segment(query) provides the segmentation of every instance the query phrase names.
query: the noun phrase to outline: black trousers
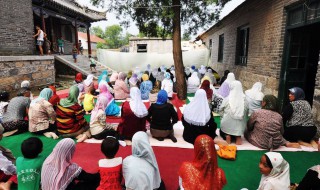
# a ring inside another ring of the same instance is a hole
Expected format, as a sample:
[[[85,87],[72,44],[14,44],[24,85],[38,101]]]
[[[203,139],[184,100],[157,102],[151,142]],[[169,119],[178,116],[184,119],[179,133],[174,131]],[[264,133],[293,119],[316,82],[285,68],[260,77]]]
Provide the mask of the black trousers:
[[[317,129],[315,126],[292,126],[288,127],[285,127],[285,130],[283,136],[285,139],[291,142],[296,142],[300,140],[306,142],[310,142],[314,137],[316,135]]]

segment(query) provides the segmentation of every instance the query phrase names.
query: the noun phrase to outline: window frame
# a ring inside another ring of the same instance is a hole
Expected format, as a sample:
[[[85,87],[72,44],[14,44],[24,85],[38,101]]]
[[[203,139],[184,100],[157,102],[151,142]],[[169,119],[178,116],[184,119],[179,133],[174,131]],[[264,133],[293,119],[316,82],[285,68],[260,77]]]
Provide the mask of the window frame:
[[[236,48],[236,52],[235,65],[243,66],[247,66],[248,55],[249,45],[250,31],[250,27],[248,24],[237,28],[237,37]]]
[[[224,34],[220,34],[222,35],[219,35],[219,39],[218,50],[218,62],[221,62],[222,64],[223,60],[224,48]]]

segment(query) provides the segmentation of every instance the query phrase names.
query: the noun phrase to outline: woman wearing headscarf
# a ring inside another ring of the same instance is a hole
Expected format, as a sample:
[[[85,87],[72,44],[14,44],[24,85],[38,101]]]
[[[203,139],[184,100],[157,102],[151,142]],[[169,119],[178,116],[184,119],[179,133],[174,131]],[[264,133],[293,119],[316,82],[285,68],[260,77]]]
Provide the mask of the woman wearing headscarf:
[[[100,82],[105,74],[107,77],[105,79],[105,80],[108,84],[109,80],[108,76],[108,72],[109,71],[105,70],[103,71],[102,72],[99,76],[98,78],[98,82],[100,85]]]
[[[201,65],[199,71],[198,75],[201,80],[202,78],[205,74],[207,71],[206,67],[203,65]]]
[[[171,76],[167,71],[164,75],[165,78],[164,79],[161,83],[161,90],[165,90],[166,91],[168,95],[168,99],[170,99],[171,101],[173,94],[173,83],[171,79]]]
[[[113,86],[118,78],[118,74],[119,75],[116,71],[113,71],[110,78],[110,82]]]
[[[165,72],[160,71],[157,76],[156,80],[160,81],[161,82],[164,80],[165,76],[164,77]]]
[[[205,90],[201,89],[199,89],[195,94],[195,96],[193,100],[186,106],[183,112],[182,121],[182,123],[184,127],[183,136],[184,140],[190,143],[194,144],[195,139],[201,134],[205,134],[209,136],[213,139],[216,137],[216,130],[217,126],[215,122],[214,123],[214,118],[212,113],[209,107]]]
[[[133,74],[131,78],[129,80],[129,86],[130,88],[134,87],[138,87],[139,89],[140,85],[140,81],[138,79],[136,74]]]
[[[129,92],[130,92],[127,86],[124,81],[126,77],[126,74],[122,72],[120,72],[118,77],[118,81],[117,79],[114,86],[114,98],[117,99],[125,99],[129,97]]]
[[[56,123],[58,131],[59,134],[63,137],[77,137],[79,143],[90,137],[90,133],[86,132],[88,129],[88,125],[84,118],[84,114],[85,112],[81,106],[78,103],[79,88],[76,86],[72,86],[69,90],[69,94],[67,98],[63,99],[61,99],[57,107],[56,112]]]
[[[89,74],[86,79],[86,80],[83,81],[84,88],[84,92],[86,93],[91,91],[92,88],[93,90],[94,86],[94,81],[93,83],[94,76],[91,74]]]
[[[147,74],[143,74],[142,77],[143,82],[142,82],[140,86],[141,96],[142,100],[148,100],[149,98],[149,94],[153,87],[152,83],[149,79],[149,76]]]
[[[304,101],[305,96],[304,91],[298,87],[293,88],[289,89],[289,99],[290,103],[285,107],[282,114],[284,125],[285,125],[284,138],[289,141],[293,142],[297,142],[302,145],[317,148],[318,145],[313,139],[316,134],[317,130],[313,120],[311,107],[309,103],[305,99]]]
[[[262,174],[258,190],[290,190],[290,177],[289,166],[288,162],[284,159],[280,153],[274,152],[268,152],[263,155],[262,156],[260,161],[259,166],[260,171]]]
[[[156,79],[158,75],[158,69],[156,68],[154,68],[151,73],[150,76],[150,80],[152,83],[154,87],[156,80]]]
[[[297,143],[291,143],[285,140],[282,135],[283,133],[283,125],[282,116],[278,112],[278,102],[276,97],[272,95],[267,95],[263,97],[262,105],[262,109],[255,111],[251,116],[247,123],[247,129],[244,135],[247,140],[252,144],[260,148],[265,149],[271,150],[276,149],[283,145],[290,147],[298,148],[301,146]]]
[[[192,76],[188,78],[187,85],[187,93],[195,93],[198,89],[200,84],[200,80],[198,76],[197,72],[194,72],[190,75]]]
[[[98,187],[100,179],[99,173],[93,174],[88,173],[84,171],[81,167],[71,161],[75,151],[75,143],[71,138],[66,138],[57,143],[52,152],[46,159],[43,164],[41,172],[41,188],[47,190],[94,190]]]
[[[252,87],[251,89],[245,91],[246,99],[248,103],[249,109],[249,114],[248,112],[249,117],[254,111],[261,109],[261,105],[264,94],[261,92],[262,88],[262,83],[260,82],[256,82]]]
[[[212,85],[216,85],[217,83],[217,81],[214,75],[215,74],[213,74],[211,69],[208,69],[208,70],[205,74],[204,76],[206,76],[210,78],[210,81]]]
[[[310,168],[309,168],[306,174],[301,181],[296,189],[297,190],[311,190],[320,189],[320,165],[316,165]]]
[[[99,87],[100,92],[99,97],[103,96],[107,98],[107,106],[105,110],[105,114],[108,116],[119,116],[120,112],[120,108],[119,107],[115,102],[114,98],[110,92],[109,92],[107,87],[106,84],[101,84]]]
[[[49,88],[44,88],[40,93],[40,95],[35,99],[31,102],[28,115],[29,115],[29,131],[33,133],[39,134],[43,134],[45,136],[49,138],[57,139],[59,137],[55,134],[56,128],[54,124],[56,119],[56,114],[54,110],[53,106],[49,101],[53,93],[51,89]]]
[[[158,92],[160,91],[161,85],[160,87],[161,82],[160,81],[156,81],[154,85],[152,90],[150,91],[149,96],[149,100],[151,103],[155,103],[157,100]]]
[[[109,84],[107,81],[108,80],[107,75],[103,75],[99,83],[98,87],[99,89],[101,85],[105,85],[110,93],[114,94],[114,90]]]
[[[126,189],[135,190],[157,190],[164,189],[163,186],[164,186],[161,180],[158,164],[152,148],[149,142],[148,135],[144,132],[138,132],[133,135],[132,141],[132,155],[125,158],[123,162],[123,175],[125,182]]]
[[[226,80],[228,75],[230,72],[229,70],[225,70],[224,72],[224,76],[220,79],[219,84],[222,85],[225,80]]]
[[[230,85],[234,80],[235,82],[235,77],[233,73],[229,73],[226,80],[222,83],[221,87],[218,89],[217,93],[223,97],[224,98],[225,98],[229,95],[230,91]]]
[[[170,138],[173,142],[177,142],[177,140],[174,136],[174,133],[173,126],[178,120],[178,116],[172,104],[168,103],[167,104],[168,98],[168,96],[166,91],[164,90],[160,90],[158,94],[157,100],[156,103],[152,103],[148,110],[148,114],[147,119],[149,121],[150,125],[150,132],[152,136],[160,141],[164,141],[164,138]]]
[[[125,139],[127,139],[131,140],[133,135],[138,131],[146,131],[146,117],[148,114],[147,108],[144,104],[141,99],[141,94],[140,90],[136,87],[134,87],[130,89],[130,97],[131,97],[130,101],[127,101],[122,104],[121,117],[121,121],[117,129],[117,130],[121,136],[122,135]]]
[[[95,106],[95,107],[91,113],[90,124],[90,132],[93,138],[98,139],[104,139],[108,136],[116,136],[116,132],[117,133],[111,125],[106,122],[106,116],[105,111],[109,103],[108,97],[99,95],[97,102]]]
[[[51,89],[53,93],[50,99],[49,98],[49,102],[53,105],[54,110],[55,109],[60,100],[60,97],[57,95],[55,86],[51,85],[48,87]]]
[[[242,84],[238,81],[233,81],[235,82],[230,83],[230,93],[228,97],[224,99],[220,107],[221,123],[220,136],[227,141],[228,144],[232,143],[231,142],[231,138],[235,138],[236,140],[236,144],[238,145],[242,144],[241,137],[243,135],[246,125],[246,120],[247,110],[248,108],[242,88]]]
[[[217,157],[217,153],[215,148],[215,144],[211,137],[205,135],[201,135],[196,138],[194,146],[194,158],[192,162],[183,162],[179,170],[179,183],[180,189],[189,190],[201,189],[202,190],[222,190],[224,186],[227,182],[224,172],[221,168],[218,167]]]

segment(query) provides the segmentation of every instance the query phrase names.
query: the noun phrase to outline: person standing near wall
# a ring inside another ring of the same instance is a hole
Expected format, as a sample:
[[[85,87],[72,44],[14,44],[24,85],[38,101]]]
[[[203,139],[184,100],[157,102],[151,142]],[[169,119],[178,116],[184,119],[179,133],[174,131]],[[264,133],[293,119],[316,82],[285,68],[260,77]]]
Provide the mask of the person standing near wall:
[[[33,38],[37,37],[37,44],[39,48],[40,54],[42,57],[43,53],[43,48],[42,48],[44,41],[45,36],[46,38],[46,34],[41,30],[40,26],[36,26],[37,34],[34,35]]]
[[[64,54],[64,41],[61,35],[60,38],[57,40],[58,44],[59,51],[59,55],[62,54]]]

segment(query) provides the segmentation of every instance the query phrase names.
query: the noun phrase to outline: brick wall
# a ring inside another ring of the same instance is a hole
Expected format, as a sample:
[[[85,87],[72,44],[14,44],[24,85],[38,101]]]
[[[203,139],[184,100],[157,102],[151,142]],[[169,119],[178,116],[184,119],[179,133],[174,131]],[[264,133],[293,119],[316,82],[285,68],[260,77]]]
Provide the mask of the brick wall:
[[[31,55],[35,47],[35,43],[32,37],[33,33],[34,35],[33,19],[32,4],[32,0],[11,0],[9,1],[5,0],[1,0],[0,5],[1,9],[0,14],[0,55]]]
[[[10,91],[15,90],[20,88],[20,85],[23,80],[29,80],[32,87],[36,86],[40,86],[50,84],[55,82],[55,76],[54,57],[52,56],[0,56],[0,75],[1,81],[0,86],[0,90],[6,90]]]
[[[271,93],[277,96],[278,90],[280,73],[282,61],[285,27],[286,17],[284,7],[291,4],[297,0],[285,0],[281,1],[277,0],[253,0],[251,1],[246,1],[232,13],[222,20],[208,32],[204,36],[204,42],[208,45],[211,38],[213,42],[212,51],[212,67],[222,74],[224,70],[228,69],[235,73],[236,77],[243,83],[244,89],[250,88],[255,82],[259,81],[264,84],[264,93]],[[249,42],[248,57],[247,66],[239,66],[235,65],[236,44],[237,36],[237,29],[243,25],[248,25],[250,29]],[[218,53],[219,35],[224,34],[224,49],[223,62],[218,62]]]
[[[316,85],[314,93],[313,105],[312,108],[314,119],[316,126],[318,126],[317,138],[319,138],[320,136],[320,104],[320,65],[320,61],[319,61],[317,74],[316,79]]]

